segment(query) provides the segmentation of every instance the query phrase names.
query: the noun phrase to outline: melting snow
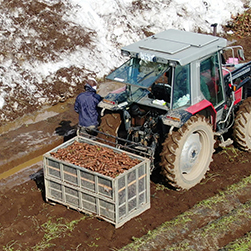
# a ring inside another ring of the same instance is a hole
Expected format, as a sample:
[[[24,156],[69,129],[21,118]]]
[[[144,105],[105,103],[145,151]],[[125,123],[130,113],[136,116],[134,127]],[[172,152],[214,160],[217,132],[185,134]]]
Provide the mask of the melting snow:
[[[154,33],[171,28],[175,28],[190,31],[197,31],[199,27],[203,31],[208,32],[212,32],[211,23],[219,23],[218,32],[221,32],[221,25],[225,25],[231,18],[231,15],[235,16],[245,10],[242,0],[224,0],[220,1],[212,0],[196,0],[192,1],[184,0],[174,0],[170,1],[164,0],[102,0],[39,0],[35,2],[48,5],[43,11],[49,11],[52,6],[63,4],[66,8],[62,10],[62,20],[73,26],[79,26],[93,33],[92,41],[90,47],[76,46],[73,51],[67,51],[57,52],[54,60],[50,60],[49,56],[46,61],[32,58],[32,53],[27,50],[26,58],[20,52],[21,47],[25,44],[30,48],[36,40],[36,46],[48,46],[45,40],[38,39],[40,35],[37,31],[31,28],[28,24],[32,22],[40,22],[38,18],[42,11],[37,16],[32,15],[25,20],[27,23],[21,26],[13,20],[21,19],[25,12],[21,5],[10,12],[0,8],[0,24],[1,22],[0,34],[4,42],[8,44],[11,51],[0,53],[0,110],[4,108],[7,103],[7,97],[12,94],[15,99],[15,91],[17,87],[25,91],[25,95],[30,96],[30,104],[38,102],[45,102],[48,100],[43,91],[44,86],[40,86],[43,82],[48,80],[48,85],[55,83],[51,80],[60,69],[74,67],[85,69],[84,73],[89,74],[93,73],[96,77],[101,78],[123,62],[120,53],[120,48],[145,37],[144,30],[150,33]],[[17,110],[20,105],[20,101],[13,100],[12,109]],[[28,4],[32,4],[32,1],[26,0],[23,5]],[[72,81],[80,81],[81,76],[76,77]],[[62,83],[66,82],[67,78],[61,77]],[[2,112],[1,118],[2,120],[6,117]],[[12,53],[18,59],[13,59]],[[8,36],[2,36],[8,33]],[[73,82],[70,86],[74,86]]]

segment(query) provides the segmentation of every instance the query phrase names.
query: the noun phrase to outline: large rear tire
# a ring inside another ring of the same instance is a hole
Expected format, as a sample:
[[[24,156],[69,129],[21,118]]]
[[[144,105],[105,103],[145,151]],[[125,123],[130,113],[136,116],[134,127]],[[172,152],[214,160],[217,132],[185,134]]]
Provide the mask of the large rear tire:
[[[212,161],[212,157],[214,150],[214,137],[211,124],[207,122],[205,117],[200,115],[195,115],[188,120],[179,130],[171,133],[168,136],[163,144],[163,149],[161,155],[162,174],[172,186],[178,189],[189,189],[199,183],[204,178],[206,173],[209,169],[210,162]]]
[[[245,100],[244,101],[240,107],[236,115],[235,123],[233,129],[233,137],[238,147],[242,150],[247,151],[251,151],[251,97],[250,97]]]

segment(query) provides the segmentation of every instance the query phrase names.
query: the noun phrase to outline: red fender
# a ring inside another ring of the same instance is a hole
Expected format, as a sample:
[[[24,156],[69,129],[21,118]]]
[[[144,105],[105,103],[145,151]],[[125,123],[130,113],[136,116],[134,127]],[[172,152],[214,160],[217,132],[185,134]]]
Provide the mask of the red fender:
[[[211,102],[207,101],[209,100],[204,99],[198,103],[186,109],[186,111],[187,111],[193,115],[202,111],[206,109],[208,109],[210,111],[211,115],[211,120],[213,127],[214,131],[216,128],[216,115],[217,113]]]

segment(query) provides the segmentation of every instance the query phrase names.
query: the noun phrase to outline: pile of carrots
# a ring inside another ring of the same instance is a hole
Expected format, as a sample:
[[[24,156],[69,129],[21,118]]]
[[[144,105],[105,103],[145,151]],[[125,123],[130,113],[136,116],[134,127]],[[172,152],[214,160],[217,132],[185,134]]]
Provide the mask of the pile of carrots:
[[[119,153],[114,152],[113,149],[96,145],[86,144],[88,143],[83,143],[75,141],[74,143],[64,148],[59,148],[56,152],[52,152],[51,155],[56,158],[73,164],[99,173],[114,178],[125,171],[131,168],[140,163],[140,160],[129,157],[125,152]]]

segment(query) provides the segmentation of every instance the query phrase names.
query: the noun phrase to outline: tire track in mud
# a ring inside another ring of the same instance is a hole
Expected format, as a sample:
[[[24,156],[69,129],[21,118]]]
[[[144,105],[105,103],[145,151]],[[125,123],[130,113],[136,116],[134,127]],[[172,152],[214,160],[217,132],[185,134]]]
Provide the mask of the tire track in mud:
[[[163,223],[161,226],[142,237],[137,239],[132,243],[119,250],[122,251],[136,251],[161,250],[165,251],[196,250],[219,250],[223,251],[228,250],[234,250],[229,243],[233,242],[232,247],[234,244],[238,245],[239,238],[243,238],[243,236],[251,230],[251,175],[240,182],[229,187],[227,190],[216,195],[199,203],[189,210],[170,221]],[[245,241],[250,244],[250,238]]]
[[[217,250],[220,251],[230,251],[243,250],[241,251],[247,250],[251,250],[251,232],[247,232],[244,237],[239,238],[225,246],[224,248]]]
[[[237,235],[241,233],[245,234],[245,229],[250,229],[251,221],[251,200],[246,203],[241,205],[229,213],[210,223],[201,229],[197,229],[190,234],[189,234],[187,238],[181,242],[173,245],[163,250],[218,250],[227,243],[228,239]]]

